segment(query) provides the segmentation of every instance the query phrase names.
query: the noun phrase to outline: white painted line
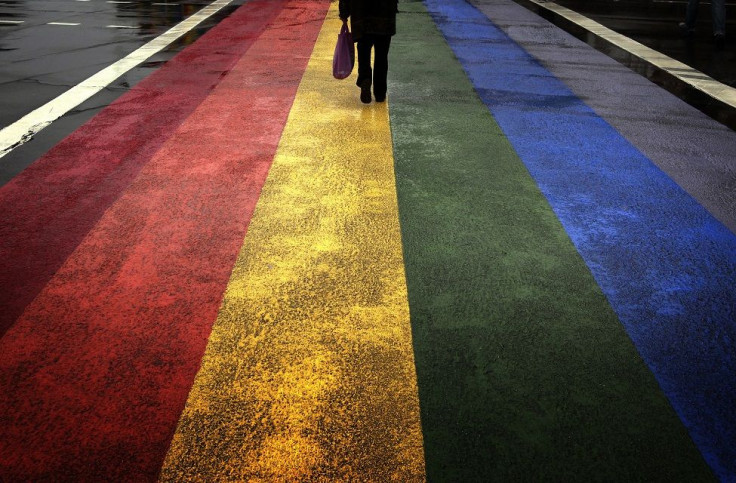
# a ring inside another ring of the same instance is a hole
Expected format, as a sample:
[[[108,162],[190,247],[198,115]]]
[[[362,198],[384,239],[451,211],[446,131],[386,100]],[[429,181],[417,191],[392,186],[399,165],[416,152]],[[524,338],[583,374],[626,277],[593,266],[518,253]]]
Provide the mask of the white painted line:
[[[630,53],[635,56],[667,72],[693,87],[711,96],[732,107],[736,107],[736,89],[713,79],[705,74],[631,39],[612,30],[580,14],[552,2],[543,2],[539,0],[530,0],[541,8],[553,11],[586,30]]]
[[[107,0],[106,3],[111,4],[130,4],[134,2],[130,1],[114,0],[113,0]]]
[[[0,130],[0,158],[16,147],[28,141],[38,132],[71,110],[103,89],[122,75],[160,51],[179,38],[190,31],[200,23],[234,1],[232,0],[216,0],[216,1],[187,18],[158,37],[152,40],[127,56],[97,73],[44,105],[38,108],[12,124]]]
[[[176,3],[151,3],[151,5],[156,6],[177,6],[180,4]]]
[[[80,25],[80,23],[76,23],[60,22],[48,22],[47,25],[69,26],[76,26]]]
[[[92,0],[75,0],[78,2],[89,2]]]
[[[4,20],[0,19],[0,24],[7,24],[16,25],[24,23],[24,21],[16,20]]]
[[[132,26],[114,25],[109,25],[105,26],[108,28],[125,29],[138,29],[141,27],[136,26]]]

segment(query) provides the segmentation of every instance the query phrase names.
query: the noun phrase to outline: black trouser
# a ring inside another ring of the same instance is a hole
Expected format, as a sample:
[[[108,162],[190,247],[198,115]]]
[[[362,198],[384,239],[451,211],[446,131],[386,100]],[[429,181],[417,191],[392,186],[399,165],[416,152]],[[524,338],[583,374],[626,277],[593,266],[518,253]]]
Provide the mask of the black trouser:
[[[373,85],[373,89],[374,95],[378,98],[385,97],[387,89],[388,55],[391,39],[391,35],[364,35],[357,41],[358,63],[358,76],[357,85],[360,87]],[[375,46],[375,54],[374,69],[371,68],[371,49]]]

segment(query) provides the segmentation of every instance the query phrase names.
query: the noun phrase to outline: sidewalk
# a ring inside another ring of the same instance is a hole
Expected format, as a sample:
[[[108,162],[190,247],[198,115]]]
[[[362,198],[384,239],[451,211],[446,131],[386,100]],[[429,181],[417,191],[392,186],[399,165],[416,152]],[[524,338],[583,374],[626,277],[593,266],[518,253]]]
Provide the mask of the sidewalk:
[[[601,0],[591,1],[569,0],[558,0],[556,3],[587,16],[613,30],[684,63],[731,87],[736,87],[736,2],[726,0],[727,38],[725,47],[720,51],[713,43],[710,4],[703,0],[699,7],[698,22],[695,36],[691,38],[683,37],[678,27],[678,23],[684,21],[686,0],[676,1],[661,1]]]
[[[709,4],[702,2],[699,10],[697,32],[693,37],[684,37],[677,26],[684,19],[686,2],[649,0],[644,2],[601,0],[586,2],[575,0],[564,0],[557,2],[530,0],[519,0],[520,4],[530,9],[671,92],[731,128],[736,129],[736,44],[733,35],[728,36],[724,49],[716,48],[712,38]],[[736,30],[736,4],[727,3],[727,32]],[[615,39],[614,32],[622,36]],[[612,32],[605,32],[608,27]]]
[[[340,82],[331,77],[331,58],[340,24],[335,3],[324,0],[251,0],[0,189],[0,480],[64,479],[82,481],[304,481],[725,480],[736,478],[736,380],[736,292],[735,132],[510,0],[402,2],[391,50],[388,102],[362,105],[353,77]],[[195,60],[220,55],[229,72],[215,79]],[[188,72],[195,69],[205,84],[188,85]],[[171,90],[186,103],[172,110]]]

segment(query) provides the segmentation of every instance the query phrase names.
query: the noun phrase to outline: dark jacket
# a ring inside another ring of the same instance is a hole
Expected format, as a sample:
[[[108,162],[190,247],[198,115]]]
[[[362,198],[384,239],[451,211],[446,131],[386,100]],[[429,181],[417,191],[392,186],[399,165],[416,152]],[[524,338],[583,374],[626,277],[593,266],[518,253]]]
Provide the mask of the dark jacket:
[[[378,35],[386,35],[393,36],[396,32],[396,15],[398,7],[398,0],[339,0],[339,15],[341,19],[346,19],[349,17],[351,21],[351,29],[353,40],[359,40],[362,36],[367,34]]]

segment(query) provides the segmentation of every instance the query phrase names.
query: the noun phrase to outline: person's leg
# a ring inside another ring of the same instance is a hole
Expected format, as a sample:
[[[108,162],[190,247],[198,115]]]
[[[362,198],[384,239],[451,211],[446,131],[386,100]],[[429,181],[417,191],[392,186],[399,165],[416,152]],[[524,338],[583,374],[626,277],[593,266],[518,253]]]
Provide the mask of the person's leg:
[[[373,79],[373,88],[375,97],[378,102],[385,100],[387,89],[388,55],[391,40],[391,36],[388,35],[384,36],[375,36],[375,55]]]
[[[726,13],[725,6],[725,0],[711,0],[711,7],[713,26],[713,31],[714,35],[719,36],[725,36]]]
[[[695,30],[696,21],[698,12],[699,0],[688,0],[686,10],[686,15],[684,25],[687,30],[691,32]]]
[[[358,63],[358,76],[356,84],[361,88],[361,102],[368,103],[371,101],[370,92],[373,74],[371,66],[371,50],[373,46],[373,37],[368,35],[364,35],[357,41]]]

